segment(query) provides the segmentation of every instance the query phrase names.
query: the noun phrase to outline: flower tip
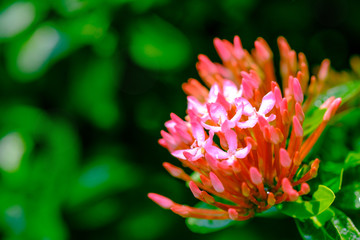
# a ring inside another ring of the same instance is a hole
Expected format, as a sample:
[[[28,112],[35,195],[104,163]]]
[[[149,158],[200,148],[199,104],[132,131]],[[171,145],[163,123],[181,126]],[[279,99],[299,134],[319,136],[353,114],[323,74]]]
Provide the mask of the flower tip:
[[[195,198],[199,199],[201,195],[201,191],[196,184],[192,181],[190,181],[189,184],[190,189],[193,194]]]
[[[179,177],[185,172],[182,169],[175,166],[167,162],[165,162],[164,161],[163,166],[173,177]]]
[[[296,201],[299,197],[299,195],[297,191],[294,190],[292,191],[289,193],[288,192],[289,201]]]
[[[298,118],[295,116],[293,116],[293,126],[296,137],[302,137],[303,135],[303,129]]]
[[[296,78],[292,78],[293,83],[292,83],[294,98],[296,102],[302,103],[304,99],[304,98],[301,86],[299,80]]]
[[[310,188],[309,184],[305,183],[302,183],[301,186],[301,188],[299,192],[300,195],[305,195],[309,193],[310,192]]]
[[[304,121],[305,117],[305,115],[301,106],[298,102],[295,105],[295,114],[299,121],[302,122]]]
[[[253,167],[251,167],[250,170],[250,177],[253,184],[258,185],[262,184],[262,176],[258,170],[257,168]]]
[[[262,41],[258,40],[256,40],[254,44],[255,45],[255,49],[258,55],[259,59],[263,62],[264,62],[270,59],[271,55],[268,51],[266,47]]]
[[[241,186],[241,189],[242,193],[245,197],[249,197],[250,193],[250,189],[249,188],[245,182],[243,182]]]
[[[163,139],[159,139],[158,141],[159,145],[163,146],[161,147],[167,148],[167,145],[165,140]]]
[[[280,90],[279,87],[275,86],[273,91],[275,96],[275,99],[276,107],[279,108],[282,101],[282,95]]]
[[[268,205],[272,206],[275,205],[276,201],[274,194],[271,192],[269,194],[268,192],[268,197],[267,201]]]
[[[289,168],[292,162],[292,161],[287,151],[283,148],[281,148],[279,152],[280,157],[280,161],[281,165],[285,168]]]
[[[237,219],[239,216],[238,212],[233,208],[229,208],[228,211],[229,218],[232,220],[237,220]]]
[[[210,180],[216,192],[222,193],[225,190],[223,185],[217,176],[212,172],[210,172],[209,177],[210,175]]]
[[[165,197],[161,195],[154,193],[149,193],[147,196],[153,201],[160,206],[165,209],[170,209],[173,205],[174,207],[174,202],[168,198]]]
[[[289,201],[296,201],[298,199],[299,195],[297,191],[293,189],[292,185],[291,184],[291,183],[288,178],[284,178],[282,181],[282,186],[284,193],[286,193],[288,196]]]
[[[218,38],[214,38],[214,45],[219,55],[223,61],[227,61],[231,58],[231,54],[228,50],[224,44],[224,42]]]
[[[323,118],[324,121],[329,121],[335,114],[335,113],[340,105],[342,101],[342,99],[341,98],[337,98],[333,101],[332,101],[330,105],[326,111]]]
[[[241,60],[244,54],[244,52],[241,42],[240,37],[236,35],[234,38],[234,54],[236,58],[240,60],[240,58]]]
[[[324,79],[328,76],[330,64],[330,60],[328,59],[324,59],[321,64],[320,67],[318,74],[319,81],[320,80],[326,80]]]

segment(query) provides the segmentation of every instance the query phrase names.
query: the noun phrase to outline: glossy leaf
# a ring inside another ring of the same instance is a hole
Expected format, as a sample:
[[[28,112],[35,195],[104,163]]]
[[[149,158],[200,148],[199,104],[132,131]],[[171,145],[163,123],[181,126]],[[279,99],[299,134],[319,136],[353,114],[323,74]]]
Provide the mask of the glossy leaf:
[[[327,109],[319,109],[322,103],[324,103],[329,97],[333,96],[337,98],[338,97],[342,98],[342,104],[346,103],[360,92],[360,81],[352,81],[329,89],[324,93],[318,96],[314,103],[313,107],[307,112],[303,125],[304,133],[304,137],[310,134],[319,126],[322,121],[323,116],[326,110]]]
[[[339,163],[330,161],[327,161],[322,163],[320,170],[320,177],[322,181],[323,184],[328,187],[335,193],[337,193],[341,188],[343,179],[344,171],[343,163]]]
[[[334,202],[335,196],[333,192],[327,187],[323,185],[319,185],[318,189],[313,193],[312,200],[308,201],[304,201],[300,199],[295,202],[285,202],[279,205],[278,204],[278,209],[283,213],[292,217],[302,219],[306,219],[319,214],[326,210]]]
[[[353,211],[359,211],[360,209],[360,183],[355,183],[348,185],[344,186],[341,190],[337,195],[337,198],[335,203],[337,207],[341,208],[342,210]]]
[[[304,136],[310,135],[321,123],[323,119],[324,114],[326,110],[324,109],[316,109],[310,114],[306,114],[305,119],[303,123]]]
[[[315,106],[319,107],[325,100],[332,96],[338,98],[338,97],[342,98],[342,104],[346,103],[360,92],[360,81],[356,80],[357,81],[353,81],[347,82],[341,85],[338,85],[332,88],[327,90],[326,92],[320,95],[319,96],[315,102],[314,101]]]
[[[334,208],[333,208],[335,215],[331,220],[331,222],[336,229],[338,234],[340,237],[340,239],[349,240],[356,240],[360,239],[360,233],[358,229],[355,226],[350,218],[346,216],[343,212]]]
[[[295,219],[296,224],[298,228],[299,232],[304,240],[317,240],[321,239],[332,240],[355,240],[360,239],[360,234],[358,230],[350,219],[343,213],[335,208],[332,207],[331,209],[327,210],[327,212],[332,212],[325,217],[321,223],[313,219],[314,218],[303,220]]]

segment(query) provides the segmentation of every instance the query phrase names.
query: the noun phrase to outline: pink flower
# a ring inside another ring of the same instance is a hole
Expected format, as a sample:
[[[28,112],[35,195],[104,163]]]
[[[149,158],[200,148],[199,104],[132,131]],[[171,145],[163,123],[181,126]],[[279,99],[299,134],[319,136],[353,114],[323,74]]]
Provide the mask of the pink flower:
[[[162,131],[159,143],[169,150],[171,154],[192,170],[199,173],[201,180],[193,179],[180,168],[165,162],[164,167],[172,176],[189,182],[190,190],[196,198],[219,209],[214,210],[194,208],[176,203],[165,197],[151,192],[148,197],[162,207],[182,216],[209,219],[222,219],[245,220],[284,201],[295,201],[302,195],[309,193],[310,187],[306,182],[316,176],[320,161],[316,159],[311,162],[308,172],[300,171],[303,161],[340,105],[341,99],[330,98],[321,106],[326,109],[321,125],[305,140],[302,126],[305,116],[304,112],[311,104],[316,92],[311,89],[318,80],[313,75],[308,89],[309,74],[305,55],[301,53],[297,57],[284,38],[280,37],[278,41],[281,59],[282,93],[275,77],[271,50],[263,38],[259,38],[255,43],[255,48],[250,54],[242,48],[240,38],[235,36],[233,44],[226,40],[215,39],[214,44],[223,62],[222,64],[213,63],[205,55],[199,55],[198,71],[207,88],[193,78],[183,84],[183,88],[188,97],[187,115],[184,120],[171,113],[171,120],[165,123],[168,132]],[[328,65],[320,69],[319,78],[327,75]],[[232,204],[223,203],[222,199],[232,202]],[[305,102],[303,93],[308,94]]]

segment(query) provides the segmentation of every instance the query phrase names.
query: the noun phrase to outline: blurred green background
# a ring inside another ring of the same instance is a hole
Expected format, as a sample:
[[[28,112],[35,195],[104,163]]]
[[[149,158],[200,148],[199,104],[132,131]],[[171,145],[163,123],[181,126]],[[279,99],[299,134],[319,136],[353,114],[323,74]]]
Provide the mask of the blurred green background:
[[[166,0],[0,0],[0,239],[105,239],[142,240],[183,238],[220,240],[241,239],[300,239],[294,223],[288,219],[271,220],[255,219],[244,226],[240,225],[211,235],[198,235],[187,230],[183,219],[158,207],[145,196],[149,192],[159,192],[181,203],[196,204],[195,200],[183,183],[170,177],[160,164],[165,160],[180,165],[169,153],[158,145],[159,133],[172,111],[184,118],[187,99],[179,86],[190,77],[198,78],[195,66],[198,53],[204,53],[215,61],[219,61],[212,43],[214,37],[230,39],[239,34],[246,49],[251,49],[256,38],[260,36],[265,38],[274,51],[276,66],[279,58],[276,45],[277,36],[284,35],[295,50],[305,52],[311,67],[317,66],[325,58],[330,58],[333,67],[338,70],[349,68],[349,56],[360,53],[360,1],[310,1],[223,0],[219,1],[187,0],[180,1]],[[335,157],[325,149],[332,149],[338,159],[343,160],[349,151],[360,151],[359,114],[349,120],[353,125],[344,124],[326,133],[339,143],[336,150],[324,141],[322,157]]]

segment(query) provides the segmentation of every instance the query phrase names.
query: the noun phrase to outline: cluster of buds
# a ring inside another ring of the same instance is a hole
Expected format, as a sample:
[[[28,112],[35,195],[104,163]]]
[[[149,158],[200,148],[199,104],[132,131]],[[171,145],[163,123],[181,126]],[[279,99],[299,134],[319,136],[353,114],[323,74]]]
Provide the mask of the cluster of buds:
[[[182,216],[206,219],[221,219],[244,220],[251,218],[256,214],[284,201],[295,201],[302,195],[309,193],[310,187],[306,182],[316,176],[320,161],[316,159],[307,164],[302,163],[341,103],[341,98],[330,97],[321,107],[326,109],[322,122],[314,132],[305,139],[302,126],[305,117],[304,110],[309,106],[318,93],[318,88],[326,77],[330,61],[324,60],[317,76],[310,77],[307,61],[303,53],[296,54],[282,36],[278,40],[281,60],[280,64],[282,80],[282,87],[277,83],[274,72],[273,55],[266,41],[260,38],[255,41],[255,49],[250,53],[243,49],[239,37],[235,36],[233,43],[216,38],[213,43],[223,63],[214,63],[204,55],[199,55],[198,72],[207,88],[193,78],[183,85],[183,89],[188,96],[187,115],[184,120],[172,113],[171,119],[165,123],[167,131],[161,131],[160,145],[164,147],[186,167],[199,174],[199,179],[191,177],[182,169],[166,162],[162,165],[173,176],[188,182],[194,197],[206,203],[217,207],[217,209],[201,209],[179,204],[159,194],[149,193],[149,198],[162,207]]]

